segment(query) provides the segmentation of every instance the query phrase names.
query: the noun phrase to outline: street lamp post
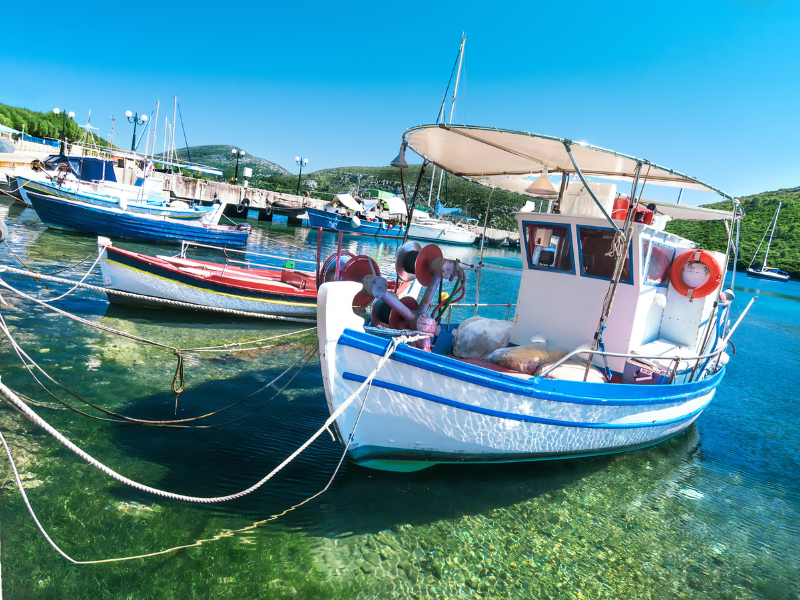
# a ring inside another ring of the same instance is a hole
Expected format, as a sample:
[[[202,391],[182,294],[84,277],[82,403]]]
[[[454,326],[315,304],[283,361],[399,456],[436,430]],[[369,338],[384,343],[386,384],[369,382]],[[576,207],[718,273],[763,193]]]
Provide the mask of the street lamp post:
[[[53,109],[53,113],[62,120],[62,129],[60,149],[60,156],[65,156],[65,131],[67,119],[71,119],[75,117],[75,113],[71,111],[67,113],[64,113],[57,107]]]
[[[244,156],[245,152],[242,150],[238,150],[233,147],[232,153],[236,158],[236,166],[234,178],[234,184],[238,183],[238,174],[239,164],[240,158]]]
[[[356,197],[359,197],[360,191],[360,183],[363,176],[364,175],[359,173],[357,176],[358,181]]]
[[[303,166],[307,165],[308,160],[301,157],[295,157],[296,164],[300,166],[300,172],[298,178],[298,182],[296,195],[299,196],[301,180]]]
[[[135,152],[136,138],[136,129],[137,125],[144,125],[148,120],[148,115],[143,115],[139,118],[138,112],[134,115],[129,109],[125,114],[129,122],[134,124],[131,148],[131,152]]]

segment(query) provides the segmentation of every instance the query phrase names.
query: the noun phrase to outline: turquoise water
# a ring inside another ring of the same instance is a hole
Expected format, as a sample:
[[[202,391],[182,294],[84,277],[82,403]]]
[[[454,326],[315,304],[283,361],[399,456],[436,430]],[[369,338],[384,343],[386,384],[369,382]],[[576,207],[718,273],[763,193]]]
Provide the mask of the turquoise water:
[[[85,463],[5,406],[0,409],[0,427],[10,444],[32,504],[48,533],[75,559],[92,560],[154,552],[211,538],[200,546],[129,562],[73,566],[53,551],[36,530],[9,476],[6,459],[0,459],[0,532],[3,594],[8,598],[673,598],[800,598],[798,445],[800,430],[794,383],[800,370],[800,286],[736,277],[738,312],[755,294],[760,297],[734,337],[737,352],[713,403],[686,433],[658,447],[613,457],[515,465],[437,467],[411,474],[376,472],[344,462],[328,493],[276,519],[264,522],[324,488],[342,455],[340,446],[324,435],[274,480],[247,497],[226,504],[202,505],[168,501],[124,487]],[[215,429],[170,429],[123,425],[90,419],[60,406],[33,382],[6,341],[0,342],[0,376],[5,384],[35,401],[34,409],[80,447],[134,480],[182,494],[212,496],[237,492],[260,479],[314,432],[328,415],[316,356],[279,397],[269,390],[209,421],[221,423],[262,408],[241,421]],[[175,366],[173,354],[57,317],[3,291],[0,311],[18,342],[57,380],[101,406],[133,417],[175,419],[175,400],[169,390]],[[57,303],[59,307],[105,325],[184,348],[256,339],[301,328],[294,325],[158,310],[110,307],[102,294],[81,291]],[[179,418],[201,414],[232,403],[260,388],[314,346],[314,339],[265,351],[186,358],[186,389],[176,406]],[[28,263],[48,271],[74,262],[94,252],[95,239],[45,230],[32,211],[0,204],[0,217],[10,224],[12,248]],[[259,224],[254,229],[250,249],[282,250],[297,258],[313,258],[317,235],[308,230]],[[486,270],[479,301],[489,303],[514,302],[518,271]],[[383,268],[391,265],[397,244],[345,239],[345,249],[373,256]],[[16,276],[2,277],[21,289],[48,298],[66,289]],[[519,252],[489,248],[487,263],[519,268]],[[473,262],[476,248],[446,247],[446,255]],[[120,242],[121,247],[165,253],[175,250]],[[323,235],[326,256],[335,249],[336,237]],[[507,309],[498,306],[480,313],[501,318]],[[474,301],[474,280],[470,272],[466,301]],[[4,246],[0,248],[2,265],[15,262]],[[471,315],[475,309],[459,309],[454,321]]]

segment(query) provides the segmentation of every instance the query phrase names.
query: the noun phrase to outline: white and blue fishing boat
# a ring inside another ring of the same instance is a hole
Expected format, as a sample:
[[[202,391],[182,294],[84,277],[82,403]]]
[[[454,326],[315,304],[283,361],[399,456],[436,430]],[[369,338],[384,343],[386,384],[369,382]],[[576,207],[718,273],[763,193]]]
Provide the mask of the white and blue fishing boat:
[[[545,460],[616,453],[651,446],[683,432],[706,410],[725,374],[726,346],[742,317],[730,328],[732,290],[722,290],[728,254],[698,249],[693,242],[663,230],[668,219],[733,220],[732,235],[743,213],[737,200],[702,181],[642,159],[562,138],[490,128],[438,124],[406,130],[403,144],[440,169],[467,179],[552,174],[561,175],[561,191],[553,213],[516,212],[523,254],[523,271],[516,299],[516,313],[511,321],[477,318],[453,325],[443,319],[448,303],[438,293],[442,280],[457,280],[454,296],[463,298],[465,277],[458,260],[448,260],[437,246],[402,246],[396,263],[400,278],[415,278],[427,288],[421,300],[398,299],[371,280],[322,284],[318,297],[319,342],[324,387],[337,434],[353,462],[378,469],[410,472],[439,463],[484,463]],[[731,201],[731,212],[658,202],[642,207],[638,201],[645,183],[713,192]],[[379,299],[371,310],[372,323],[434,336],[408,344],[401,343],[379,367],[392,342],[351,310],[353,296],[366,290]],[[587,181],[591,177],[632,184],[627,203],[612,188]],[[577,177],[587,189],[586,197],[565,195],[570,177]],[[610,217],[616,203],[625,206],[623,221]],[[371,384],[359,396],[354,393],[371,377]]]
[[[224,206],[220,203],[210,207],[193,207],[181,202],[179,206],[166,206],[158,203],[148,206],[147,202],[128,202],[123,196],[115,199],[71,189],[53,182],[34,181],[18,176],[19,190],[26,202],[31,204],[44,224],[51,228],[119,238],[140,240],[161,243],[179,243],[189,241],[238,248],[245,248],[250,230],[250,225],[224,226],[217,224]]]

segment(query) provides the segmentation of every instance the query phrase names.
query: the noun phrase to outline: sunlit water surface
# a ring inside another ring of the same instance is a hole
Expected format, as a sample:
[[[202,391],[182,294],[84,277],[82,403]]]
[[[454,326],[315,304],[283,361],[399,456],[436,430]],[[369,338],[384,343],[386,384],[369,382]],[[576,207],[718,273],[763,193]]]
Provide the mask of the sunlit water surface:
[[[37,516],[55,541],[76,560],[95,560],[155,552],[208,539],[201,546],[128,562],[73,566],[54,552],[37,531],[11,479],[6,459],[0,459],[2,586],[6,598],[455,598],[800,598],[799,460],[800,423],[794,386],[800,375],[800,284],[763,282],[737,275],[737,311],[755,295],[760,297],[735,336],[736,354],[711,406],[685,434],[654,448],[611,457],[510,465],[436,467],[410,475],[374,471],[344,463],[328,492],[277,519],[263,522],[323,489],[337,466],[342,448],[325,435],[267,485],[240,500],[222,504],[188,504],[143,494],[109,479],[5,406],[0,409],[0,427],[10,444]],[[260,479],[320,427],[328,413],[316,356],[279,397],[270,389],[207,421],[220,425],[259,409],[244,419],[219,428],[171,429],[125,425],[92,419],[62,407],[35,384],[5,340],[0,343],[0,375],[4,383],[37,403],[31,407],[80,447],[128,477],[155,487],[193,496],[220,496],[244,489]],[[171,352],[109,334],[52,314],[3,290],[0,311],[16,339],[61,384],[106,409],[143,419],[187,418],[224,407],[257,390],[314,346],[314,338],[267,351],[187,357],[186,390],[176,403],[170,388],[176,360]],[[173,311],[109,306],[103,294],[77,291],[56,305],[97,323],[181,348],[257,339],[298,329],[302,326]],[[69,265],[95,251],[94,238],[45,230],[32,210],[0,204],[0,217],[10,224],[10,246],[30,265],[47,271]],[[317,235],[308,229],[256,225],[248,248],[313,260]],[[519,271],[487,270],[479,301],[489,303],[514,302]],[[344,249],[373,256],[383,268],[390,269],[398,243],[345,239]],[[45,299],[66,291],[65,286],[7,274],[2,277],[16,287]],[[520,252],[488,248],[488,264],[521,267]],[[445,247],[445,255],[475,263],[477,248]],[[119,242],[122,247],[153,253],[174,253],[177,249]],[[60,399],[95,416],[107,416],[58,391]],[[336,236],[323,234],[324,255],[335,251]],[[507,310],[499,306],[480,313],[502,318]],[[457,321],[473,314],[474,309],[461,309],[452,316]],[[16,263],[3,245],[0,264]],[[474,302],[474,276],[470,272],[468,302]],[[86,281],[102,285],[95,272]]]

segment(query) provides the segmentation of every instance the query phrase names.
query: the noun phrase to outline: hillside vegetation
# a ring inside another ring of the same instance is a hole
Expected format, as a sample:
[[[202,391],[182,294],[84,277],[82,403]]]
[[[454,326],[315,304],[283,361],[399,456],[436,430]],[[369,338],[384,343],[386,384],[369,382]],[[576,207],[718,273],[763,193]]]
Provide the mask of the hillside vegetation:
[[[800,187],[762,193],[740,199],[746,215],[742,220],[738,269],[746,269],[749,265],[766,229],[776,210],[779,202],[783,203],[770,250],[768,265],[782,269],[788,272],[794,277],[800,276]],[[723,223],[714,221],[699,222],[676,221],[668,223],[667,230],[697,242],[706,249],[724,252],[727,244],[727,233]],[[732,203],[727,201],[706,205],[710,208],[732,210]],[[762,265],[766,244],[766,240],[754,262],[758,266]]]
[[[357,190],[377,189],[401,195],[400,169],[388,167],[345,167],[320,170],[302,175],[301,193],[308,191],[312,196],[327,199],[338,193],[348,193],[355,194]],[[482,225],[491,188],[450,176],[441,180],[440,201],[448,207],[458,207],[464,215],[478,219]],[[516,221],[511,214],[521,208],[527,199],[514,193],[495,189],[492,195],[489,217],[489,227],[516,230]],[[298,179],[297,175],[254,178],[250,184],[254,187],[289,193],[296,193]],[[435,207],[441,172],[437,169],[434,181],[430,180],[434,170],[429,165],[425,171],[416,202],[416,206],[427,206],[432,184],[431,205]],[[420,171],[420,165],[411,165],[404,173],[406,192],[410,203]]]
[[[35,137],[43,138],[60,139],[64,122],[61,116],[57,116],[51,112],[40,112],[27,109],[0,104],[0,124],[20,131],[24,130],[26,134]],[[77,142],[86,134],[74,119],[66,119],[65,137],[68,142]],[[108,142],[99,136],[92,133],[91,138],[94,144],[99,147],[104,148],[109,146]]]
[[[189,160],[190,156],[192,162],[218,168],[223,171],[223,179],[228,180],[234,177],[236,166],[236,159],[232,152],[235,147],[228,145],[204,145],[187,148],[176,149],[176,153],[181,160]],[[278,165],[265,159],[246,154],[239,161],[239,181],[242,181],[243,167],[249,167],[253,169],[253,179],[272,175],[290,175],[289,171]]]

